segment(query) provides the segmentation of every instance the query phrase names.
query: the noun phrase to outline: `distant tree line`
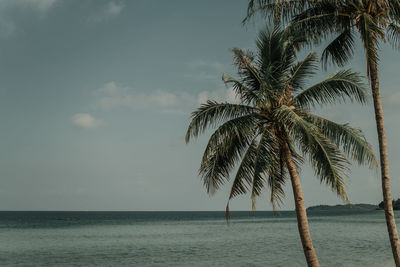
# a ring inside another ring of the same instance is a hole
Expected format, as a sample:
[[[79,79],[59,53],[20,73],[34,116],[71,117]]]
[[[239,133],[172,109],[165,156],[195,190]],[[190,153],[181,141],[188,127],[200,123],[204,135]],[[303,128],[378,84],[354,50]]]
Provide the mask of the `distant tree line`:
[[[393,199],[392,201],[393,209],[396,210],[400,210],[400,198],[396,200]],[[379,203],[379,207],[383,209],[384,207],[384,203],[383,201]]]

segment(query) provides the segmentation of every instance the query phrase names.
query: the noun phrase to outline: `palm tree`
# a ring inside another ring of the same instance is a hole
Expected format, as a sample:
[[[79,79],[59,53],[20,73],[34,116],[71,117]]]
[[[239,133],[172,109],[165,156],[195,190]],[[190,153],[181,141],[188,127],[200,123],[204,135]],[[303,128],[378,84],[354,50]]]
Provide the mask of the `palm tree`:
[[[397,267],[400,267],[400,241],[398,236],[392,204],[387,146],[383,112],[379,85],[378,70],[379,54],[378,56],[379,43],[388,41],[396,47],[400,44],[400,0],[299,0],[295,1],[289,0],[250,0],[247,19],[251,17],[255,12],[262,10],[267,15],[273,15],[276,22],[292,22],[294,31],[301,31],[313,41],[318,44],[322,39],[333,38],[322,54],[323,63],[330,61],[334,62],[341,66],[348,62],[353,54],[357,33],[363,45],[366,57],[367,73],[370,82],[373,98],[377,131],[378,135],[381,172],[382,189],[386,222],[395,263]]]
[[[345,181],[348,169],[348,157],[360,163],[376,164],[371,148],[361,131],[346,124],[340,124],[310,113],[310,108],[316,105],[331,103],[348,98],[365,104],[367,98],[360,75],[349,70],[340,71],[312,86],[306,87],[308,78],[315,73],[319,60],[315,52],[307,55],[303,61],[296,61],[296,48],[303,43],[304,38],[291,34],[287,31],[276,29],[261,32],[256,43],[258,53],[233,48],[234,62],[238,69],[239,79],[223,74],[223,81],[227,84],[231,84],[240,99],[240,103],[220,103],[213,101],[208,101],[192,113],[192,119],[186,134],[186,142],[204,132],[207,128],[220,125],[210,138],[204,153],[199,171],[208,193],[212,194],[228,181],[233,168],[238,165],[237,172],[233,179],[226,210],[229,217],[229,202],[233,197],[250,192],[254,210],[256,197],[260,196],[264,187],[270,188],[270,200],[274,208],[281,203],[284,196],[284,186],[289,176],[292,185],[299,232],[304,252],[308,266],[320,266],[310,236],[304,199],[298,173],[299,166],[304,156],[308,156],[318,178],[325,183],[341,198],[347,203],[348,199],[345,189]]]

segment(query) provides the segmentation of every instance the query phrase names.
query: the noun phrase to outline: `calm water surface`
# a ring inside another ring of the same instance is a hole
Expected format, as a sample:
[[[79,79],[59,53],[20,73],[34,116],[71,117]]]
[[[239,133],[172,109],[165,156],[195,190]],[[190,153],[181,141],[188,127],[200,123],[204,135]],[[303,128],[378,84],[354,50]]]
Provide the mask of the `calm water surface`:
[[[297,230],[296,218],[294,212],[281,212],[277,215],[271,212],[232,212],[232,219],[228,226],[225,220],[223,212],[0,212],[0,266],[286,266],[306,266]],[[353,212],[309,212],[311,233],[321,266],[364,266],[383,267],[394,266],[386,230],[383,211]],[[396,213],[396,219],[400,223],[400,214]]]

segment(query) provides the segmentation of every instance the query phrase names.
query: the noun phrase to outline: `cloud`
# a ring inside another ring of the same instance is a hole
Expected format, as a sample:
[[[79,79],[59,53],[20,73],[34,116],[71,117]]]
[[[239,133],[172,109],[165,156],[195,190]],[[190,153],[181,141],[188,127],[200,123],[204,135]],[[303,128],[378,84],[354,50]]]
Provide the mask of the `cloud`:
[[[76,126],[80,128],[87,129],[93,129],[101,127],[105,125],[105,123],[101,120],[95,119],[92,115],[85,113],[79,113],[72,116],[72,123]]]
[[[43,16],[58,0],[0,0],[0,37],[5,38],[10,36],[16,31],[18,22],[14,18],[10,16],[10,10],[15,9],[22,9],[36,12],[39,17]]]
[[[176,106],[178,103],[178,96],[172,93],[160,90],[148,93],[142,93],[134,92],[126,87],[122,87],[118,86],[115,82],[111,82],[106,84],[98,90],[98,94],[102,96],[97,100],[97,104],[101,107],[105,109],[110,109],[118,107],[130,107],[139,109],[154,108],[164,108]]]
[[[204,103],[208,100],[212,100],[220,102],[239,103],[240,99],[232,87],[228,87],[230,88],[223,88],[217,89],[213,91],[204,91],[199,93],[197,97],[197,104],[199,105]]]
[[[208,100],[213,100],[221,102],[239,103],[239,100],[232,88],[221,88],[211,91],[203,91],[199,93],[177,92],[172,92],[160,89],[151,91],[138,92],[128,87],[121,86],[114,82],[109,82],[95,92],[96,100],[96,106],[108,110],[116,108],[127,107],[134,109],[159,109],[164,112],[181,113],[197,107]]]
[[[0,0],[0,4],[1,4],[3,8],[6,7],[21,7],[34,8],[41,11],[46,11],[52,7],[57,0]]]
[[[110,18],[118,16],[121,12],[123,10],[124,6],[122,3],[118,2],[110,1],[108,4],[101,8],[99,12],[89,18],[89,21],[94,22],[101,22],[110,19]]]
[[[114,16],[120,14],[124,6],[120,3],[119,4],[114,2],[110,2],[106,8],[105,12],[107,15]]]

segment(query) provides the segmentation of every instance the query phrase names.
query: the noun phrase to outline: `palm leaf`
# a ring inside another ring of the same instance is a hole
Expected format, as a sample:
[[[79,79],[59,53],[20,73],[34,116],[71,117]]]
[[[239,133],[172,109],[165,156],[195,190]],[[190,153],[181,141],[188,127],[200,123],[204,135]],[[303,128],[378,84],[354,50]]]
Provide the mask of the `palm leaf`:
[[[362,77],[361,75],[350,70],[342,70],[329,77],[323,81],[312,86],[296,95],[293,99],[293,103],[302,107],[330,104],[336,102],[344,101],[347,97],[352,101],[356,101],[362,103],[366,103],[368,99],[367,89],[362,81]]]
[[[235,78],[227,74],[223,74],[222,79],[225,84],[232,84],[233,89],[240,98],[242,102],[246,104],[250,104],[258,99],[258,95],[251,89]]]
[[[318,68],[318,57],[316,53],[317,52],[313,52],[308,54],[306,58],[292,67],[291,71],[290,80],[289,78],[288,83],[293,89],[293,91],[298,90],[304,87],[306,82],[310,77],[311,76],[313,76]]]
[[[297,109],[297,113],[301,113],[304,118],[311,123],[321,129],[322,133],[338,146],[342,147],[344,152],[348,155],[348,157],[354,160],[359,164],[369,164],[371,168],[373,167],[377,168],[378,166],[377,162],[372,149],[371,145],[367,142],[365,137],[361,130],[352,127],[347,124],[339,124],[324,118],[315,115],[308,112],[304,110],[298,111]]]
[[[349,60],[352,56],[354,52],[354,32],[350,29],[345,29],[342,33],[337,36],[334,40],[327,45],[322,54],[321,60],[324,65],[325,70],[328,62],[329,61],[333,62],[340,66],[344,66]]]
[[[232,184],[229,196],[229,200],[239,195],[246,193],[248,189],[247,185],[251,186],[254,170],[254,160],[256,156],[257,147],[258,145],[257,141],[253,139],[242,159],[235,177]]]
[[[199,134],[204,132],[209,126],[214,126],[229,119],[238,117],[249,114],[257,110],[252,107],[244,105],[225,103],[219,103],[215,101],[210,101],[210,100],[203,104],[197,110],[192,113],[192,120],[188,128],[185,139],[187,144],[189,142],[191,137],[198,137]]]
[[[202,177],[205,186],[209,194],[214,194],[217,189],[227,180],[229,179],[229,174],[240,157],[256,133],[254,130],[257,126],[258,119],[253,115],[246,115],[226,122],[218,128],[210,138],[204,153],[203,156],[201,166],[199,172]]]
[[[399,49],[400,47],[400,26],[399,26],[395,23],[390,23],[387,28],[387,38],[394,48]]]
[[[347,177],[346,173],[348,170],[348,162],[345,156],[341,152],[338,147],[327,138],[324,135],[319,128],[303,119],[300,115],[287,106],[284,105],[276,109],[275,116],[279,120],[288,128],[288,132],[297,143],[304,154],[309,155],[310,161],[317,177],[323,182],[330,186],[333,191],[344,200],[349,201],[345,190],[345,180]]]
[[[251,193],[252,205],[252,209],[255,210],[256,208],[256,198],[260,195],[265,183],[265,178],[268,173],[272,169],[276,166],[279,166],[279,159],[276,148],[279,144],[277,139],[271,129],[265,128],[262,133],[260,139],[259,143],[255,152],[254,163],[254,168],[252,186]]]

